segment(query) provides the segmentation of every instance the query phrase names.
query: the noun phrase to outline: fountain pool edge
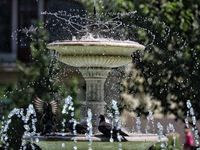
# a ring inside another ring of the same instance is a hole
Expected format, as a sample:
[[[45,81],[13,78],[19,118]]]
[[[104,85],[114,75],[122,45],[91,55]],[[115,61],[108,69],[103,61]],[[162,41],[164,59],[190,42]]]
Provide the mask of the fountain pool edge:
[[[73,134],[65,133],[56,133],[56,135],[54,136],[25,136],[22,138],[26,141],[32,141],[39,146],[44,150],[49,149],[47,150],[55,149],[59,150],[66,149],[74,149],[74,145],[75,146],[79,149],[84,150],[88,150],[89,139],[84,135],[80,135],[74,136]],[[129,142],[121,142],[122,149],[125,150],[146,150],[154,144],[159,142],[158,139],[158,135],[156,134],[140,134],[132,133],[126,138]],[[101,134],[94,134],[96,135],[92,135],[92,143],[91,148],[94,150],[103,150],[101,149],[109,150],[118,149],[120,143],[116,141],[112,143],[108,141],[111,138],[106,137]],[[161,140],[163,141],[167,141],[168,139],[164,136]],[[74,142],[74,138],[75,138],[77,142]]]

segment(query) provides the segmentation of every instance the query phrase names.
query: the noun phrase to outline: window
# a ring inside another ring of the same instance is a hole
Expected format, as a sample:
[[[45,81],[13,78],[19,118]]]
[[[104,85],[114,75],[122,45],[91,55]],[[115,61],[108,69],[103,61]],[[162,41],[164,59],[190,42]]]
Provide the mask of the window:
[[[34,25],[37,18],[37,1],[35,0],[20,0],[19,3],[19,29],[21,29],[21,31],[19,33],[18,50],[18,59],[22,61],[29,61],[30,55],[30,40],[27,35],[27,33],[25,29],[28,29],[32,26],[30,25]]]
[[[3,53],[10,53],[11,51],[11,1],[9,0],[0,0],[0,29],[1,40],[0,41],[0,54]]]

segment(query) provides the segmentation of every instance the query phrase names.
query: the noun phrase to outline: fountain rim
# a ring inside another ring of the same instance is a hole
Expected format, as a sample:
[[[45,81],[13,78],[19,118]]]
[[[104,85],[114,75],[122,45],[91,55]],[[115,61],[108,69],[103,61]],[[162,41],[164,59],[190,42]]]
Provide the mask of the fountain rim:
[[[145,48],[146,47],[142,45],[137,42],[131,41],[124,41],[108,40],[81,40],[77,41],[69,40],[65,40],[63,41],[55,41],[51,43],[47,44],[47,48],[50,48],[52,46],[103,46],[120,47],[133,48],[137,48],[137,50],[144,50]]]
[[[89,139],[86,135],[82,134],[78,134],[76,135],[69,133],[57,133],[57,135],[43,136],[37,135],[27,136],[23,136],[23,139],[26,140],[34,139],[39,139],[39,141],[74,141],[74,138],[79,141],[83,141],[88,142],[89,140]],[[128,141],[129,142],[160,142],[159,139],[159,135],[157,134],[147,133],[149,134],[139,133],[129,133],[129,136],[126,136],[126,138]],[[111,137],[107,137],[102,134],[96,134],[91,136],[93,142],[109,142],[110,138]],[[165,142],[168,141],[168,138],[164,137],[163,136],[160,140]],[[115,140],[117,143],[116,139]]]

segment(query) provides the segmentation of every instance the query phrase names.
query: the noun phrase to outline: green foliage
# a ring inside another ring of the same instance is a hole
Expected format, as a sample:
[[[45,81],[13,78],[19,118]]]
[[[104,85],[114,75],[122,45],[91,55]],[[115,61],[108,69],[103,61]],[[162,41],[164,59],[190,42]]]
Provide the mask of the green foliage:
[[[116,14],[120,12],[121,13],[123,13],[133,11],[133,3],[131,1],[127,0],[102,0],[100,1],[96,1],[96,7],[97,13],[101,16],[98,16],[103,18],[101,19],[104,19],[108,17],[109,16],[104,16],[108,13],[114,13]],[[81,0],[81,1],[85,6],[86,9],[87,7],[88,12],[93,13],[94,5],[94,0]],[[103,13],[103,15],[100,14]]]
[[[155,104],[152,109],[157,108],[162,108],[161,114],[174,114],[179,119],[184,120],[187,110],[186,101],[190,99],[195,110],[197,119],[200,120],[199,111],[200,87],[199,64],[200,52],[199,45],[200,33],[199,10],[200,2],[193,0],[191,1],[187,0],[183,1],[177,0],[163,1],[151,0],[153,1],[145,0],[142,1],[134,1],[133,4],[139,16],[146,19],[140,25],[138,21],[139,28],[137,33],[139,38],[139,43],[143,43],[147,46],[143,53],[137,52],[133,54],[133,61],[135,65],[131,67],[137,74],[131,72],[127,72],[127,81],[123,84],[122,91],[134,95],[132,96],[143,94],[149,95],[151,99],[154,99],[160,103],[159,105]],[[142,115],[148,113],[145,108],[139,109],[140,106],[133,111],[140,109]],[[140,99],[141,104],[145,106],[146,100],[144,99]],[[155,38],[151,39],[153,34]],[[129,106],[127,110],[132,109]],[[147,33],[151,30],[151,34]]]
[[[110,0],[108,1],[100,1],[96,6],[99,13],[99,17],[105,20],[111,17],[108,13],[117,13],[137,11],[135,17],[127,15],[121,18],[123,30],[127,30],[121,39],[137,40],[138,42],[147,46],[143,53],[137,52],[133,54],[133,61],[135,65],[133,67],[138,74],[127,73],[127,83],[122,86],[122,92],[126,92],[134,97],[138,95],[147,95],[159,102],[161,104],[153,103],[151,109],[154,110],[162,108],[161,114],[173,114],[178,118],[184,121],[186,114],[187,108],[185,104],[188,99],[191,99],[196,114],[200,114],[199,109],[200,104],[198,101],[200,98],[199,70],[200,46],[199,42],[200,36],[199,8],[200,4],[199,1],[193,0],[168,0],[170,1],[162,0],[161,1],[155,0],[139,0],[141,1],[128,0],[124,1],[120,0]],[[121,109],[125,109],[135,111],[140,115],[146,115],[149,109],[145,98],[141,98],[139,105],[135,106],[129,105],[130,103],[123,99]],[[87,7],[89,12],[93,12],[93,0],[82,0]],[[196,115],[197,119],[200,119],[200,115]],[[135,26],[135,30],[131,28]]]

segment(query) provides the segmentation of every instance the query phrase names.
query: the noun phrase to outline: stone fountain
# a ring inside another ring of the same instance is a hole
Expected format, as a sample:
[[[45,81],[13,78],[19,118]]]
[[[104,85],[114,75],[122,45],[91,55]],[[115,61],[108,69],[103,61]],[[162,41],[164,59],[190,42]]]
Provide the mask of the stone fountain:
[[[103,39],[94,38],[90,40],[57,41],[47,45],[47,48],[51,50],[56,50],[59,54],[59,60],[64,63],[71,66],[78,67],[84,78],[86,82],[86,100],[84,104],[86,110],[90,109],[92,113],[93,134],[91,138],[94,143],[92,145],[92,149],[96,150],[101,149],[114,149],[119,148],[119,142],[109,142],[110,138],[97,134],[98,130],[97,127],[99,123],[98,117],[100,114],[104,114],[104,107],[106,104],[104,100],[104,84],[106,80],[107,76],[111,69],[117,67],[126,65],[132,62],[131,54],[137,50],[144,50],[145,46],[133,41],[119,41]],[[24,137],[25,140],[29,140],[31,139],[43,149],[56,149],[60,147],[60,149],[74,149],[74,146],[79,149],[88,149],[88,145],[89,141],[85,135],[75,135],[67,133],[57,133],[57,136],[48,136],[50,137],[38,136]],[[127,149],[128,150],[132,149],[136,150],[140,149],[143,150],[147,149],[155,143],[160,142],[159,139],[163,141],[168,140],[164,137],[160,137],[156,134],[144,134],[130,133],[127,138],[128,142],[122,142],[122,148],[123,150]],[[94,37],[96,37],[98,26],[96,22],[96,18],[94,13],[94,23],[90,31],[95,34]],[[73,142],[75,138],[77,142]],[[93,12],[96,12],[95,7]],[[85,111],[85,118],[87,114]],[[64,144],[66,146],[60,146]]]
[[[86,101],[85,103],[86,111],[89,107],[91,109],[93,116],[92,120],[93,124],[94,132],[97,132],[97,128],[99,121],[98,117],[100,114],[104,114],[104,107],[106,104],[104,100],[104,84],[106,80],[108,74],[112,68],[121,66],[129,64],[132,60],[131,55],[134,51],[139,50],[144,50],[144,46],[139,44],[139,43],[127,41],[128,42],[116,41],[97,40],[93,41],[60,41],[51,43],[47,45],[47,49],[56,50],[60,54],[59,59],[62,62],[68,65],[78,67],[84,78],[86,82]]]

